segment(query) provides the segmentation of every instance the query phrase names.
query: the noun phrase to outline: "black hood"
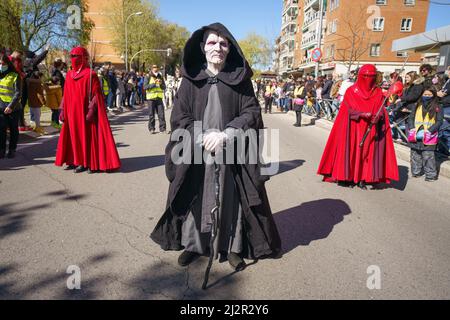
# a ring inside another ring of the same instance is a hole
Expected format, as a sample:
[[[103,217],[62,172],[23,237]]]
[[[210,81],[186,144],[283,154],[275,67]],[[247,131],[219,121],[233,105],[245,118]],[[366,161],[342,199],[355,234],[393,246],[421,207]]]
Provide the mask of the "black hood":
[[[219,80],[229,85],[236,85],[240,83],[244,80],[252,77],[253,73],[238,43],[227,28],[220,23],[215,23],[205,26],[194,32],[186,43],[183,53],[183,64],[181,68],[182,74],[185,77],[195,81],[199,81],[207,79],[209,77],[205,71],[206,58],[201,47],[205,32],[211,30],[227,38],[230,44],[230,51],[227,57],[224,69],[216,76]]]

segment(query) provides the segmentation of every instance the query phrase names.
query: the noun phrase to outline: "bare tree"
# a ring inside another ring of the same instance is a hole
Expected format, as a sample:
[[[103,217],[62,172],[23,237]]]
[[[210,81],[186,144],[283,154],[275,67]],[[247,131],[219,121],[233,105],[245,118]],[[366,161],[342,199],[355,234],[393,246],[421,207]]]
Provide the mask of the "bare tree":
[[[373,35],[375,34],[372,30],[368,29],[367,23],[369,16],[367,13],[367,8],[361,6],[358,8],[353,8],[347,12],[343,19],[339,19],[339,28],[340,32],[332,34],[336,36],[331,40],[324,42],[336,42],[336,37],[338,41],[340,48],[337,47],[335,59],[343,62],[347,67],[349,72],[354,64],[359,65],[360,60],[370,49],[371,44],[376,43],[381,43],[385,41],[386,37],[384,30],[378,33],[376,37]]]

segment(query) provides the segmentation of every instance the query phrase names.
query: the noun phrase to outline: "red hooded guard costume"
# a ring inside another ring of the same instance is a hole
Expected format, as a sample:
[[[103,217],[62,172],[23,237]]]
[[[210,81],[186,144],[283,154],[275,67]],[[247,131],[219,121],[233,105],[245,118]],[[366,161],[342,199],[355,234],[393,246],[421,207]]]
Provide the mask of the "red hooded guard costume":
[[[118,153],[108,120],[103,96],[97,74],[89,68],[87,49],[80,47],[74,47],[71,52],[72,69],[67,74],[65,85],[60,118],[64,123],[62,127],[58,143],[55,165],[60,166],[64,164],[86,167],[94,171],[109,171],[119,169],[121,164]]]
[[[357,82],[347,90],[344,99],[329,137],[317,173],[324,176],[324,181],[333,182],[348,182],[358,183],[363,182],[368,184],[385,183],[399,179],[397,163],[391,133],[387,111],[384,107],[377,118],[376,114],[384,100],[381,89],[375,86],[376,76],[376,66],[368,64],[363,66],[359,72]],[[361,149],[359,145],[371,122],[374,124]]]

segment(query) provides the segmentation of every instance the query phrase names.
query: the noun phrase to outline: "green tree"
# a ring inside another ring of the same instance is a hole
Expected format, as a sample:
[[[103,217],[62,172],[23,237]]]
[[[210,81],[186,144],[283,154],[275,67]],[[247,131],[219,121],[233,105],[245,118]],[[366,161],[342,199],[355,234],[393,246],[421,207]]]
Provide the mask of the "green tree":
[[[128,41],[128,56],[129,62],[134,55],[141,50],[150,49],[172,49],[172,54],[169,58],[165,52],[142,51],[133,61],[133,66],[141,70],[148,69],[151,64],[164,65],[173,65],[179,63],[182,49],[189,35],[187,30],[175,24],[167,22],[159,18],[157,14],[158,8],[156,4],[150,1],[136,0],[128,0],[117,3],[113,10],[113,14],[110,23],[114,36],[113,46],[125,57],[126,38],[125,35],[125,24],[128,17],[127,29]],[[143,12],[138,16],[129,16],[137,12]]]
[[[264,69],[268,67],[271,63],[272,51],[270,41],[264,37],[253,32],[247,35],[244,39],[238,41],[241,48],[247,60],[251,67],[255,69],[259,68]]]
[[[0,3],[0,20],[2,27],[6,25],[5,32],[1,32],[0,39],[4,45],[19,49],[37,51],[50,44],[55,47],[64,48],[69,48],[77,44],[85,44],[88,38],[93,25],[92,21],[86,18],[84,14],[87,10],[86,4],[81,0],[2,0]],[[68,8],[73,5],[77,6],[81,15],[80,29],[73,29],[69,28],[67,22],[70,16],[68,12]]]

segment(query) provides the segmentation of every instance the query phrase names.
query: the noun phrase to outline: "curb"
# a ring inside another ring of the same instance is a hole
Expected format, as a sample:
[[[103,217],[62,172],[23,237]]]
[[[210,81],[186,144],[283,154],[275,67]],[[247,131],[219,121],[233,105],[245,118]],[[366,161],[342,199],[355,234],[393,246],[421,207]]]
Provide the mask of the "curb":
[[[311,116],[302,113],[302,124],[311,125],[315,125],[319,127],[328,131],[332,131],[331,130],[333,126],[333,122],[323,119],[317,119]],[[394,141],[394,145],[397,158],[410,163],[410,148]],[[449,178],[450,178],[450,161],[446,161],[440,165],[439,176],[443,176]],[[290,111],[287,113],[291,116],[295,116],[295,111]]]

